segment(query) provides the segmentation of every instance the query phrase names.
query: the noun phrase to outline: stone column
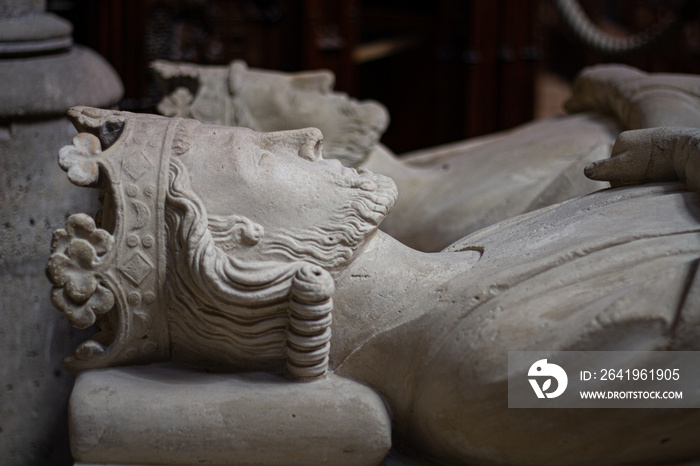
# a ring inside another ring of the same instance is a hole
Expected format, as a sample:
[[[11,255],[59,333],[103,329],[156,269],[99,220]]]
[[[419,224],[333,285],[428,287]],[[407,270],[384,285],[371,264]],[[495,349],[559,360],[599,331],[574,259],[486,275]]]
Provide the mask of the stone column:
[[[112,106],[122,97],[123,87],[114,70],[94,52],[72,44],[72,26],[67,21],[45,12],[45,0],[0,0],[0,390],[0,465],[53,465],[72,464],[68,447],[66,409],[74,378],[61,367],[61,359],[87,336],[71,329],[50,303],[50,285],[44,275],[52,231],[63,226],[68,215],[78,212],[94,213],[97,207],[96,194],[73,187],[57,164],[57,151],[77,133],[63,116],[71,105]]]

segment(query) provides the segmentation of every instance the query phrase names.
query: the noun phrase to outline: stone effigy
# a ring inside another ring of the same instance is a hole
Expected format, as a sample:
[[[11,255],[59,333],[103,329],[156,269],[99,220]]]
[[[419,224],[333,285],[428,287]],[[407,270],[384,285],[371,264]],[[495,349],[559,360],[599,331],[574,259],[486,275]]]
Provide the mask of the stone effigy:
[[[72,325],[83,328],[97,323],[101,330],[64,361],[79,376],[71,402],[72,449],[81,463],[160,464],[224,463],[239,464],[377,464],[394,441],[436,461],[460,464],[638,464],[680,460],[700,456],[697,410],[525,410],[507,409],[507,352],[519,350],[698,350],[700,314],[697,268],[700,256],[700,196],[678,181],[696,190],[700,177],[698,130],[686,128],[648,130],[622,134],[610,160],[589,166],[589,176],[618,183],[651,181],[655,183],[604,190],[495,224],[430,255],[409,248],[377,229],[396,200],[396,188],[389,178],[322,159],[322,134],[316,129],[262,133],[243,128],[212,126],[201,122],[78,107],[68,113],[80,134],[60,152],[59,163],[74,184],[100,188],[104,207],[97,221],[78,213],[54,234],[47,274],[53,285],[52,300]],[[156,362],[144,367],[113,367]]]
[[[378,142],[388,120],[386,109],[374,102],[358,102],[332,90],[334,79],[330,71],[283,73],[249,68],[239,60],[226,67],[155,61],[151,67],[161,79],[167,94],[158,107],[164,115],[194,118],[206,123],[243,126],[262,131],[275,131],[317,126],[323,133],[325,158],[336,158],[348,166],[362,167],[391,177],[397,184],[400,196],[391,214],[382,225],[383,230],[411,247],[426,251],[438,251],[467,234],[510,217],[609,186],[580,176],[585,164],[607,156],[620,130],[673,125],[695,127],[700,119],[696,77],[679,75],[650,75],[624,66],[601,66],[584,71],[578,79],[568,108],[572,115],[531,123],[504,133],[406,154],[399,158]]]

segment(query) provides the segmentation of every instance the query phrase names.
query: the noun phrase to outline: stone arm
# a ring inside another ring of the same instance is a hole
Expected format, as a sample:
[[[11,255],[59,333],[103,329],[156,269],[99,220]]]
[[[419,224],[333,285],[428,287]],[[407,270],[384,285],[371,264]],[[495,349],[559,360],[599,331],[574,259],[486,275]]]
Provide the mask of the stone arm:
[[[698,127],[700,122],[700,76],[677,74],[646,73],[630,67],[619,65],[600,65],[585,69],[579,75],[573,85],[573,95],[565,105],[566,110],[570,113],[593,111],[613,116],[622,127],[629,130],[669,126]]]
[[[624,132],[619,135],[612,150],[611,158],[590,163],[585,169],[585,175],[591,179],[610,182],[614,185],[635,184],[649,182],[679,180],[685,181],[690,189],[700,192],[700,129],[680,127],[662,127]]]

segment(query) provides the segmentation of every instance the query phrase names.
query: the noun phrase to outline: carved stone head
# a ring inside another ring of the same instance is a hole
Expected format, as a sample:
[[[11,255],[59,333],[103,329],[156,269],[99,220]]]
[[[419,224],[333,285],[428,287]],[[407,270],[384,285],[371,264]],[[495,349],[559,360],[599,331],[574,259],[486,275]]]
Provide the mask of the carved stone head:
[[[157,76],[161,79],[168,94],[157,108],[163,115],[172,116],[191,117],[205,123],[242,126],[261,131],[280,131],[312,127],[319,128],[325,137],[325,158],[335,158],[347,166],[355,166],[362,162],[378,142],[388,123],[388,113],[382,105],[372,101],[358,102],[344,94],[332,91],[334,76],[330,71],[318,71],[294,73],[275,72],[248,68],[244,61],[236,60],[227,67],[205,66],[157,61],[151,65]]]
[[[80,134],[60,152],[59,163],[74,184],[101,188],[103,208],[96,222],[84,214],[70,216],[65,229],[55,231],[47,274],[54,286],[52,300],[74,326],[84,328],[96,322],[101,330],[64,361],[73,370],[169,359],[219,370],[285,370],[292,378],[311,379],[323,376],[327,370],[334,274],[352,259],[358,246],[376,229],[394,203],[397,189],[388,178],[343,167],[337,160],[322,160],[322,134],[314,128],[265,134],[244,128],[210,126],[195,121],[77,107],[68,112]]]

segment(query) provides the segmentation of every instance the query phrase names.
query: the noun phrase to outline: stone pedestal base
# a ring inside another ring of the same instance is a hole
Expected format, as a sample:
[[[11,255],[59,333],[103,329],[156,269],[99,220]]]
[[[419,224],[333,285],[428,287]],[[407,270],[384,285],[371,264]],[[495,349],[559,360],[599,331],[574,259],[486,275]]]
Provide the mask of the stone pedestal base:
[[[361,384],[333,375],[322,381],[309,383],[292,382],[276,375],[263,373],[223,374],[200,373],[166,365],[152,365],[90,371],[79,375],[70,400],[71,449],[78,465],[87,466],[91,464],[148,465],[156,464],[187,465],[213,464],[220,465],[379,465],[391,446],[390,418],[382,400],[374,391]]]

